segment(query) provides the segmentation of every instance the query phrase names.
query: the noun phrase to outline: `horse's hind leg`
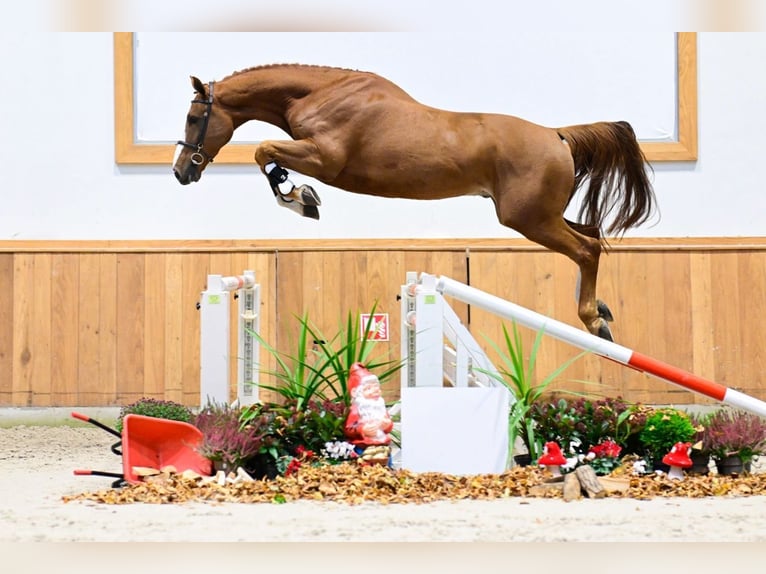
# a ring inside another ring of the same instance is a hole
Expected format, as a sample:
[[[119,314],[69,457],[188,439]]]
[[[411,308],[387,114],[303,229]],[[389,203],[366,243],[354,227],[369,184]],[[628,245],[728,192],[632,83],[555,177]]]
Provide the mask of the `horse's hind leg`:
[[[600,241],[601,237],[599,228],[596,226],[582,224],[565,219],[566,224],[575,231]],[[614,319],[612,314],[605,302],[597,298],[596,300],[599,316],[608,322],[612,322]],[[581,272],[578,272],[578,278],[576,290],[576,297],[578,300],[580,296]]]
[[[613,340],[605,315],[612,316],[604,304],[601,311],[596,296],[596,289],[599,260],[602,248],[597,231],[584,233],[574,229],[562,217],[535,222],[526,218],[523,224],[514,224],[514,228],[521,232],[529,239],[570,258],[578,265],[580,272],[580,284],[578,302],[578,316],[590,333],[610,341]]]

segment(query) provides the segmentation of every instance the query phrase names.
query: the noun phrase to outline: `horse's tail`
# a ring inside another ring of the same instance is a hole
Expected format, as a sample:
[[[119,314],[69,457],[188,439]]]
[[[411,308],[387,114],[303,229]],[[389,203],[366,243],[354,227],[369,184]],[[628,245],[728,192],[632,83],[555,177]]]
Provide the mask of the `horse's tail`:
[[[648,165],[630,123],[621,122],[603,122],[558,128],[557,133],[569,144],[574,161],[575,181],[571,197],[589,180],[577,217],[583,225],[598,227],[603,233],[621,235],[627,230],[646,222],[656,210],[656,199],[646,169]],[[611,223],[603,230],[603,223],[611,216]]]

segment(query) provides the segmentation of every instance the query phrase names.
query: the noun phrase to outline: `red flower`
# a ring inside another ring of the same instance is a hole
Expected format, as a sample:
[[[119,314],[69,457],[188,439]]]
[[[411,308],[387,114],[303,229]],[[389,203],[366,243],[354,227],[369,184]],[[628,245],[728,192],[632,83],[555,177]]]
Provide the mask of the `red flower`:
[[[621,447],[611,440],[605,440],[599,444],[591,447],[588,452],[595,454],[597,458],[604,457],[608,457],[617,458],[621,451]]]
[[[298,471],[302,464],[300,460],[296,458],[293,458],[288,465],[285,471],[284,475],[289,476],[294,473]]]
[[[295,452],[296,458],[299,458],[303,460],[309,460],[315,457],[314,451],[307,449],[304,445],[300,445],[296,447]]]

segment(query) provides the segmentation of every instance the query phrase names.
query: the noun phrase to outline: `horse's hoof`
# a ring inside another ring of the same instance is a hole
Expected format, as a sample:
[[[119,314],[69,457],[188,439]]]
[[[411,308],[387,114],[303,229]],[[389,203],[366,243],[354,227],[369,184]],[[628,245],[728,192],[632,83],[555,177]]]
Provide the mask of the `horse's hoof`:
[[[613,316],[610,310],[606,304],[602,301],[597,299],[597,309],[599,317],[600,317],[606,321],[611,322],[614,320]]]
[[[318,195],[313,188],[308,185],[304,184],[295,189],[296,193],[298,193],[300,198],[299,201],[306,206],[321,206],[321,200]]]
[[[608,341],[613,342],[614,340],[608,325],[605,321],[601,321],[596,333],[595,334],[599,337]]]
[[[316,206],[304,205],[302,214],[304,217],[311,218],[316,220],[320,220],[319,212]]]

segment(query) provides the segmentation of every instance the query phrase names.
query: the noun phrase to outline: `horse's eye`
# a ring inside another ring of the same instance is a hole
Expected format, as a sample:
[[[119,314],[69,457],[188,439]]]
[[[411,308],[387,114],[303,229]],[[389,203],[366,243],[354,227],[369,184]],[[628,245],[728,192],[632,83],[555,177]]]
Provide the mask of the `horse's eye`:
[[[188,116],[187,117],[187,122],[189,125],[193,125],[197,123],[199,118],[190,115]]]

